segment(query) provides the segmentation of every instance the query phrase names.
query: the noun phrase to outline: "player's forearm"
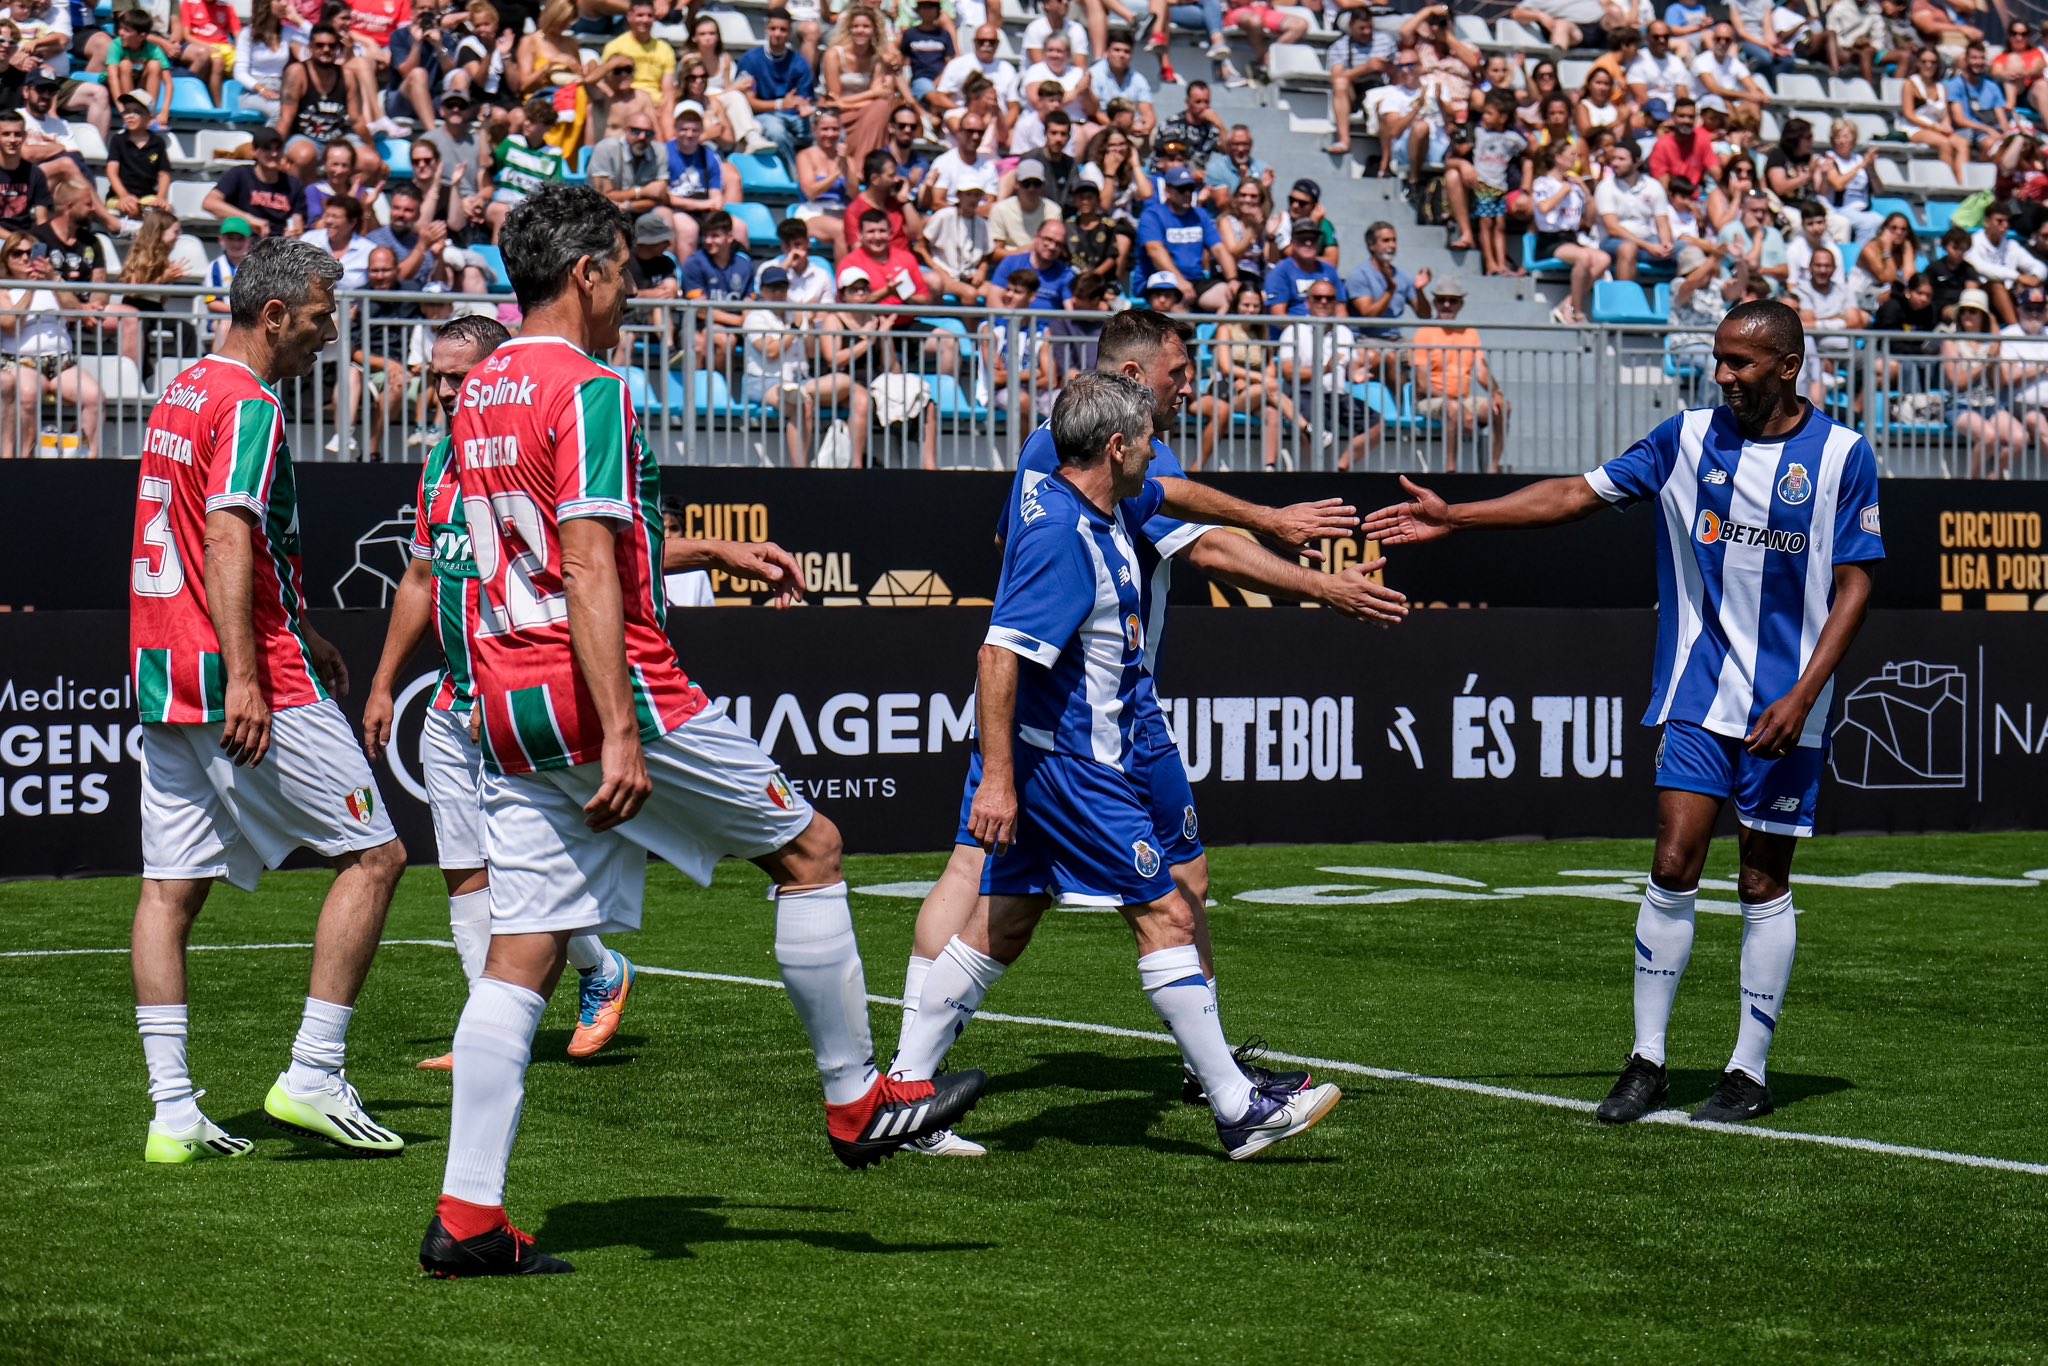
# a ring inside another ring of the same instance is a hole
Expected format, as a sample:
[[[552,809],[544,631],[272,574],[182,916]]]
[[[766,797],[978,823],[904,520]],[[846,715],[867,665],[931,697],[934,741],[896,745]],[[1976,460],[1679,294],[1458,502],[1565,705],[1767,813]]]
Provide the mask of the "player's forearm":
[[[1317,601],[1326,576],[1268,551],[1245,536],[1211,533],[1198,538],[1182,553],[1186,562],[1206,576],[1232,586],[1271,594],[1297,601]]]
[[[1834,576],[1835,598],[1807,666],[1793,689],[1809,707],[1816,702],[1859,632],[1866,616],[1873,583],[1871,570],[1860,564],[1837,566]]]
[[[1602,506],[1603,501],[1582,476],[1567,476],[1538,482],[1500,498],[1450,505],[1449,522],[1453,530],[1536,528],[1558,525],[1583,519]]]
[[[214,512],[207,515],[204,543],[204,578],[207,594],[207,608],[214,630],[228,682],[249,683],[257,680],[257,657],[253,617],[253,554],[249,523],[235,512]]]
[[[1173,478],[1160,480],[1163,492],[1161,512],[1176,520],[1213,525],[1232,526],[1259,532],[1271,532],[1275,529],[1278,510],[1242,500],[1187,478]]]
[[[394,597],[392,615],[378,665],[372,679],[372,691],[388,693],[393,690],[399,672],[412,657],[426,633],[432,616],[432,568],[429,559],[415,557],[402,577]]]
[[[603,733],[608,737],[638,731],[624,644],[623,599],[616,564],[613,530],[595,518],[577,518],[562,524],[563,575],[574,661],[593,699]]]
[[[1013,652],[985,643],[979,650],[977,677],[977,724],[983,761],[984,781],[1006,786],[1013,782],[1014,765],[1013,758],[1015,712],[1019,657]]]

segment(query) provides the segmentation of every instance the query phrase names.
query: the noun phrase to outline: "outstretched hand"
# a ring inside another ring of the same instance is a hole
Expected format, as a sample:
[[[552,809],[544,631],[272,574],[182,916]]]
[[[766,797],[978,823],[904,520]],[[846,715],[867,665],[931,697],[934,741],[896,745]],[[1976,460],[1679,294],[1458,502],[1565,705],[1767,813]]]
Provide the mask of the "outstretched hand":
[[[1387,559],[1381,558],[1353,566],[1331,577],[1323,587],[1321,599],[1326,605],[1360,622],[1385,627],[1405,620],[1410,611],[1405,594],[1374,580],[1373,575],[1385,567]]]
[[[1359,518],[1355,507],[1337,498],[1329,498],[1311,502],[1299,503],[1276,509],[1266,532],[1301,552],[1309,560],[1320,560],[1323,554],[1312,546],[1317,541],[1349,536],[1359,527]]]
[[[1449,506],[1440,496],[1402,476],[1399,482],[1412,497],[1411,501],[1382,508],[1365,517],[1363,530],[1366,537],[1383,545],[1414,544],[1442,538],[1452,531]]]
[[[767,583],[776,593],[770,605],[780,610],[803,601],[804,583],[802,567],[791,553],[771,542],[754,543],[734,541],[727,549],[722,567],[735,578],[752,579]]]

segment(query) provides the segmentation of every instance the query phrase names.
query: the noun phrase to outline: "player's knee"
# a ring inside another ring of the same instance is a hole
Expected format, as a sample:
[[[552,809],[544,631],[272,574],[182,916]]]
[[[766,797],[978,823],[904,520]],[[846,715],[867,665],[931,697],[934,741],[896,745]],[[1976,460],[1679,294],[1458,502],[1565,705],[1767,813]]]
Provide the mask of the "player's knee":
[[[394,887],[406,868],[407,855],[401,840],[394,838],[385,843],[363,852],[357,863],[370,877]]]
[[[840,880],[842,873],[842,840],[836,825],[822,813],[814,813],[812,821],[798,838],[780,852],[780,875],[776,878],[780,885],[813,886],[828,885]]]
[[[1738,885],[1739,899],[1747,906],[1758,905],[1779,899],[1785,894],[1786,886],[1782,879],[1768,870],[1746,866],[1739,870]]]

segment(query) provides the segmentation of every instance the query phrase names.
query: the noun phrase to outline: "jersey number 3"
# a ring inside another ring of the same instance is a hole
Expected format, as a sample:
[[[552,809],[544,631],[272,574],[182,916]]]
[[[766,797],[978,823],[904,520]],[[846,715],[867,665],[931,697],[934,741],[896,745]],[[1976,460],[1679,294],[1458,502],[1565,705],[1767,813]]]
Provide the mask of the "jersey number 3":
[[[569,611],[565,595],[540,590],[535,578],[548,569],[546,532],[540,510],[529,494],[521,492],[498,492],[488,497],[466,497],[464,504],[481,591],[478,596],[479,635],[500,636],[566,620]],[[501,530],[509,531],[524,548],[507,562]],[[490,601],[494,593],[502,596],[502,605]]]
[[[163,598],[178,596],[185,583],[185,573],[171,529],[169,506],[173,493],[170,481],[162,477],[148,476],[140,480],[139,497],[142,502],[155,504],[155,509],[142,531],[143,546],[156,552],[154,569],[150,554],[138,555],[132,562],[131,584],[136,595]]]

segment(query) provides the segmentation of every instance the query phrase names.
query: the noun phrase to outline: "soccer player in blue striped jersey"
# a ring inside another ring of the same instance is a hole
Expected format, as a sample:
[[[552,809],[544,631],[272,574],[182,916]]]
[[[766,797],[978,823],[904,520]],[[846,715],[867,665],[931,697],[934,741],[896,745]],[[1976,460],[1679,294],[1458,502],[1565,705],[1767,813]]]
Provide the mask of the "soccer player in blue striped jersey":
[[[957,1037],[995,977],[1021,954],[1055,891],[1080,895],[1121,911],[1136,937],[1141,984],[1204,1088],[1225,1149],[1233,1159],[1247,1158],[1318,1123],[1340,1099],[1336,1087],[1256,1083],[1245,1075],[1225,1040],[1195,943],[1193,910],[1165,865],[1150,804],[1131,778],[1145,646],[1136,528],[1164,507],[1181,516],[1204,515],[1187,502],[1192,483],[1147,479],[1155,398],[1148,388],[1118,374],[1093,371],[1067,385],[1051,417],[1060,470],[1036,484],[1019,503],[978,668],[977,713],[984,770],[970,813],[970,833],[990,852],[981,883],[990,908],[977,945],[956,937],[946,951],[980,972],[941,1002],[927,994],[916,1032]]]
[[[1585,475],[1538,482],[1503,498],[1455,505],[1403,479],[1414,500],[1372,513],[1364,529],[1384,545],[1418,543],[1464,529],[1540,527],[1578,520],[1605,506],[1653,500],[1658,508],[1659,634],[1647,725],[1661,725],[1657,849],[1635,931],[1635,1041],[1628,1063],[1596,1115],[1609,1124],[1637,1120],[1667,1100],[1666,1027],[1693,941],[1696,891],[1720,808],[1732,796],[1739,819],[1740,893],[1744,922],[1737,1045],[1714,1095],[1693,1113],[1694,1120],[1728,1122],[1772,1113],[1765,1060],[1781,1016],[1797,940],[1789,874],[1798,838],[1810,835],[1830,734],[1839,713],[1833,675],[1866,616],[1874,563],[1883,558],[1875,459],[1867,441],[1800,398],[1797,383],[1806,343],[1797,313],[1780,302],[1755,300],[1732,309],[1715,334],[1716,376],[1726,404],[1674,415],[1613,461]]]

